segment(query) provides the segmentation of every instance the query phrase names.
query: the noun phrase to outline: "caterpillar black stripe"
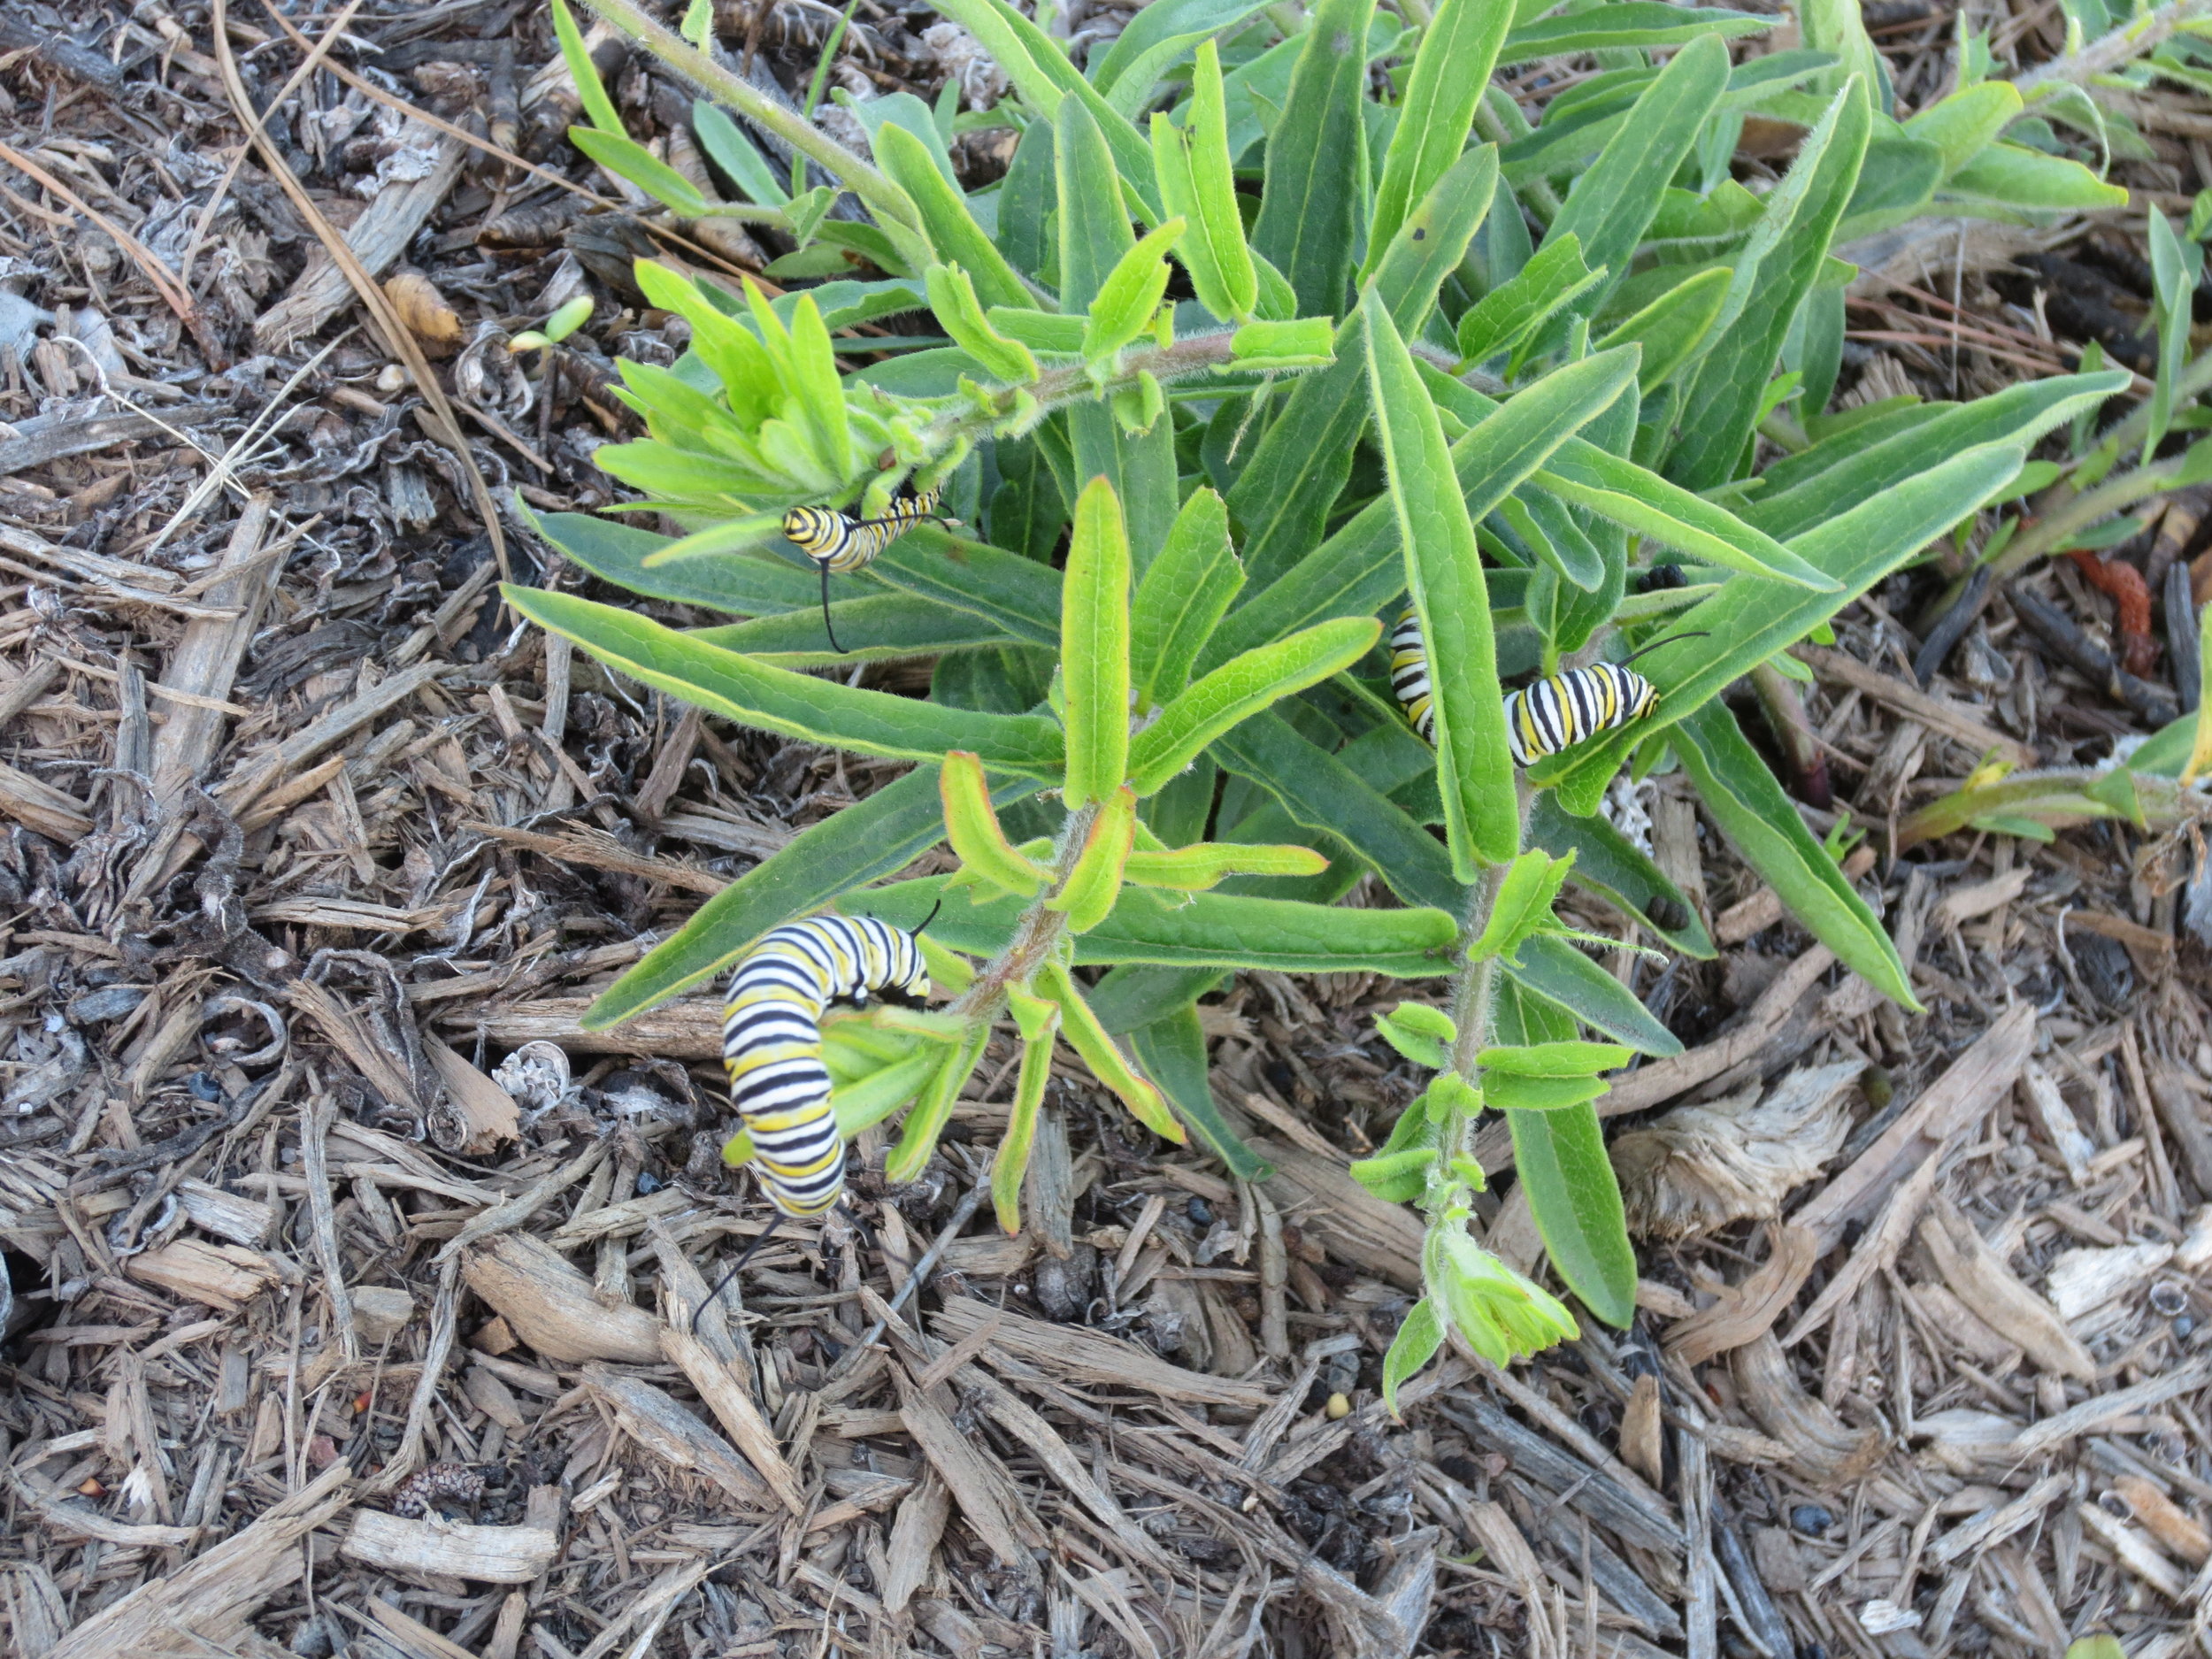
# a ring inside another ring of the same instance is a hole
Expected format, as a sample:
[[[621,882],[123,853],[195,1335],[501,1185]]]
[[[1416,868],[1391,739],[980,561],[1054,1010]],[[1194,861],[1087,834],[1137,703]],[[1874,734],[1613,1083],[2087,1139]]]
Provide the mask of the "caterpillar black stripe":
[[[1392,654],[1391,663],[1393,692],[1403,708],[1409,720],[1422,737],[1433,744],[1433,700],[1423,634],[1417,612],[1410,607],[1402,613],[1391,636]]]
[[[860,519],[833,510],[810,506],[794,507],[785,513],[782,531],[820,570],[825,626],[833,648],[841,652],[829,619],[829,576],[864,569],[892,541],[917,523],[928,518],[950,523],[935,511],[941,491],[933,487],[919,495],[894,500],[882,518]]]
[[[733,1103],[752,1141],[754,1168],[767,1199],[781,1214],[802,1217],[825,1212],[836,1203],[843,1189],[845,1149],[831,1102],[831,1079],[822,1057],[819,1020],[832,1005],[864,1006],[872,995],[900,1002],[919,1002],[930,991],[925,960],[914,934],[877,919],[823,916],[775,928],[739,964],[730,983],[724,1018],[724,1055]]]

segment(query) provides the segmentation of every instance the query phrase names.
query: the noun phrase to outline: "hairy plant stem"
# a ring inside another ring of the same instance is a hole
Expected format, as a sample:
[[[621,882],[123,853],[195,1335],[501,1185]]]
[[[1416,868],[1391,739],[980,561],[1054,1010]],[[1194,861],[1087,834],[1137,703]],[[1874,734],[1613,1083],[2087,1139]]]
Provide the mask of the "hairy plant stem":
[[[969,988],[946,1010],[948,1013],[973,1021],[995,1018],[1008,987],[1028,980],[1045,963],[1066,928],[1066,913],[1047,908],[1047,901],[1060,892],[1072,873],[1090,838],[1091,828],[1100,809],[1094,803],[1071,813],[1056,845],[1052,881],[1023,914],[1007,947],[980,971]]]
[[[2212,0],[2174,0],[2122,24],[2083,48],[2016,76],[2013,82],[2024,96],[2041,85],[2055,82],[2087,83],[2098,75],[2108,73],[2148,53],[2189,24],[2212,16]]]
[[[1456,1033],[1450,1056],[1450,1069],[1471,1086],[1480,1087],[1480,1070],[1477,1056],[1489,1043],[1497,980],[1501,970],[1496,956],[1464,960],[1455,986],[1451,1015]],[[1462,932],[1463,945],[1469,949],[1486,931],[1506,878],[1507,864],[1486,866],[1471,891]],[[1455,1111],[1440,1139],[1440,1156],[1447,1164],[1454,1156],[1471,1151],[1473,1118],[1463,1111]],[[1517,848],[1523,838],[1532,794],[1525,780],[1517,773],[1515,782],[1522,834],[1517,836]],[[1428,1206],[1433,1217],[1439,1194],[1433,1187]]]
[[[583,0],[590,9],[619,33],[655,58],[698,92],[730,106],[824,168],[882,218],[910,232],[919,227],[918,211],[905,192],[865,160],[832,139],[808,120],[690,45],[633,0]]]
[[[1118,392],[1136,388],[1146,373],[1163,385],[1231,365],[1237,329],[1228,328],[1187,336],[1164,347],[1156,346],[1123,351],[1117,371],[1101,382],[1093,380],[1087,365],[1077,365],[1045,370],[1035,381],[989,389],[986,404],[948,411],[923,430],[922,442],[929,454],[939,454],[959,439],[977,440],[992,433],[1008,420],[1030,411],[1036,419],[1071,404],[1110,399]]]

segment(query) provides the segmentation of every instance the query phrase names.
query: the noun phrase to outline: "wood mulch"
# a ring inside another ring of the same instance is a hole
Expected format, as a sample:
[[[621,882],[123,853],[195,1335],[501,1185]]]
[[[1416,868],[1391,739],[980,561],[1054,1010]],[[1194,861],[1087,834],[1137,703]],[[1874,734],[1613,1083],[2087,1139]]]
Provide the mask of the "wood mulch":
[[[1612,961],[1690,1047],[1628,1074],[1604,1102],[1645,1264],[1640,1317],[1506,1372],[1449,1354],[1383,1412],[1379,1362],[1418,1280],[1419,1225],[1348,1179],[1421,1080],[1372,1035],[1374,1013],[1438,987],[1248,975],[1204,1009],[1222,1102],[1276,1166],[1258,1187],[1146,1137],[1071,1068],[1045,1111],[1020,1237],[979,1218],[979,1173],[1004,1117],[1011,1048],[989,1057],[922,1181],[854,1181],[869,1228],[787,1229],[710,1305],[708,1290],[764,1224],[758,1197],[722,1169],[713,998],[686,998],[606,1036],[580,1030],[588,1000],[727,880],[895,772],[726,726],[611,677],[502,612],[498,578],[588,588],[509,510],[603,505],[592,449],[623,431],[611,358],[671,359],[681,338],[628,287],[640,252],[728,273],[776,255],[735,230],[681,235],[559,141],[575,107],[535,3],[349,8],[335,50],[288,87],[332,13],[154,4],[129,11],[12,5],[0,31],[0,1629],[24,1659],[185,1655],[1191,1655],[2059,1654],[2073,1636],[2112,1629],[2138,1659],[2212,1651],[2212,1036],[2202,826],[2075,827],[2050,844],[1968,833],[1878,857],[1890,827],[1983,764],[2093,764],[2147,721],[2055,655],[2000,592],[1924,685],[1912,669],[1933,577],[1889,583],[1807,655],[1808,821],[1876,832],[1845,866],[1895,932],[1927,1012],[1888,1004],[1792,926],[1671,778],[1617,803],[1714,928],[1717,962]],[[2104,285],[1972,263],[1855,308],[1844,398],[1971,395],[2062,362],[2148,289],[2116,223],[2066,244]],[[863,4],[837,84],[992,96],[991,74],[926,12]],[[717,9],[724,40],[789,88],[810,69],[831,9],[765,1]],[[2209,183],[2193,100],[2156,95],[2130,184],[2172,194]],[[1902,0],[1879,30],[1908,104],[1939,96],[1951,14]],[[2119,553],[2162,598],[2175,566],[2205,572],[2200,500],[2182,499]],[[2024,587],[2116,655],[2131,651],[2103,584],[2059,561]],[[687,167],[674,89],[606,55],[625,115]],[[544,373],[505,342],[581,291],[601,306]],[[1489,1243],[1532,1265],[1540,1253],[1494,1132]],[[2000,47],[2031,62],[2063,46],[2058,10],[2020,8]],[[278,96],[276,153],[242,153],[242,113]],[[368,309],[326,238],[388,283]],[[1005,156],[984,132],[959,146],[979,182]],[[1094,7],[1063,26],[1097,42],[1127,15]],[[2170,650],[2139,671],[2177,692]]]

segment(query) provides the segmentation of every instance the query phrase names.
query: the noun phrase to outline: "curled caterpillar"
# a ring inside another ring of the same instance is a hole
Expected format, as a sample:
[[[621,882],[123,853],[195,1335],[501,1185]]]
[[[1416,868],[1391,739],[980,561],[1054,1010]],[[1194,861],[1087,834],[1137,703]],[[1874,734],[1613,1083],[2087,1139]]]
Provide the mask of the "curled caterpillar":
[[[730,984],[724,1018],[724,1056],[733,1101],[753,1145],[753,1166],[765,1195],[780,1213],[797,1217],[820,1214],[835,1205],[844,1188],[845,1148],[831,1102],[831,1078],[822,1058],[819,1019],[833,1004],[864,1006],[872,995],[895,1002],[919,1002],[930,990],[924,958],[914,934],[877,919],[822,916],[783,926],[767,933],[737,966]]]
[[[1662,563],[1651,566],[1638,576],[1635,585],[1637,593],[1647,594],[1680,588],[1688,585],[1688,579],[1679,565],[1670,563]]]
[[[835,638],[829,614],[829,576],[864,569],[892,541],[917,523],[927,519],[953,524],[935,511],[941,492],[934,487],[917,495],[893,500],[884,518],[859,519],[833,510],[810,506],[794,507],[785,513],[782,531],[820,571],[824,621],[833,649],[844,651]]]

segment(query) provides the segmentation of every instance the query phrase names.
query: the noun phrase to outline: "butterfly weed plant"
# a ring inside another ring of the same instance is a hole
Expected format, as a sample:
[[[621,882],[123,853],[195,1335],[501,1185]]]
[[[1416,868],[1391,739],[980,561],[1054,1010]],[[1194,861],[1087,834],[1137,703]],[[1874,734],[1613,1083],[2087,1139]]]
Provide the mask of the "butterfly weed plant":
[[[2027,109],[2017,88],[1984,79],[1901,123],[1853,7],[1822,9],[1809,47],[1731,60],[1770,16],[1632,0],[1548,11],[1544,0],[1368,1],[1156,0],[1085,64],[1005,0],[939,0],[1002,66],[1015,91],[988,119],[1019,131],[1003,180],[967,192],[949,160],[952,106],[899,94],[857,105],[873,153],[857,156],[731,71],[699,15],[671,31],[628,0],[588,0],[598,16],[698,91],[695,134],[732,189],[712,198],[625,133],[560,0],[555,14],[588,119],[574,142],[678,215],[771,227],[795,245],[770,274],[848,273],[795,294],[640,265],[646,298],[690,323],[689,349],[670,368],[621,365],[648,436],[597,453],[680,536],[567,513],[538,526],[575,565],[624,588],[735,618],[687,630],[568,594],[511,588],[516,608],[624,674],[737,723],[914,767],[740,878],[602,996],[588,1018],[603,1027],[718,976],[770,927],[829,907],[918,926],[949,1005],[832,1018],[823,1036],[847,1129],[907,1112],[886,1173],[918,1173],[999,1023],[1024,1045],[991,1191],[1010,1229],[1055,1045],[1063,1041],[1141,1123],[1172,1141],[1194,1129],[1239,1178],[1267,1173],[1214,1107],[1196,1001],[1239,971],[1353,972],[1452,984],[1448,1008],[1409,999],[1380,1023],[1390,1043],[1435,1075],[1357,1179],[1426,1216],[1424,1290],[1385,1367],[1392,1391],[1452,1333],[1499,1363],[1573,1334],[1568,1307],[1482,1248],[1472,1225],[1477,1121],[1502,1113],[1517,1175],[1561,1281],[1595,1317],[1626,1324],[1637,1276],[1598,1112],[1609,1070],[1680,1045],[1556,914],[1571,885],[1675,953],[1714,954],[1686,896],[1598,809],[1615,780],[1677,767],[1735,849],[1837,957],[1909,1008],[1912,991],[1892,943],[1720,698],[1857,598],[2010,494],[2046,433],[2089,419],[2125,374],[2064,374],[1970,403],[1825,412],[1843,346],[1844,243],[1926,213],[2020,216],[2117,200],[2090,166],[2006,136]],[[1656,700],[1636,718],[1582,717],[1517,768],[1502,703],[1509,684],[1636,653]],[[776,533],[800,504],[870,517],[938,489],[956,525],[919,524],[833,585],[833,651],[812,571]],[[1410,606],[1431,671],[1432,744],[1391,699],[1383,626]],[[1731,173],[1738,131],[1753,114],[1802,129],[1793,161],[1762,192]],[[1529,123],[1494,72],[1572,53],[1602,64]],[[946,342],[841,371],[854,324],[925,311]],[[914,657],[935,661],[926,701],[858,687],[806,670]],[[956,874],[889,880],[943,843]]]

